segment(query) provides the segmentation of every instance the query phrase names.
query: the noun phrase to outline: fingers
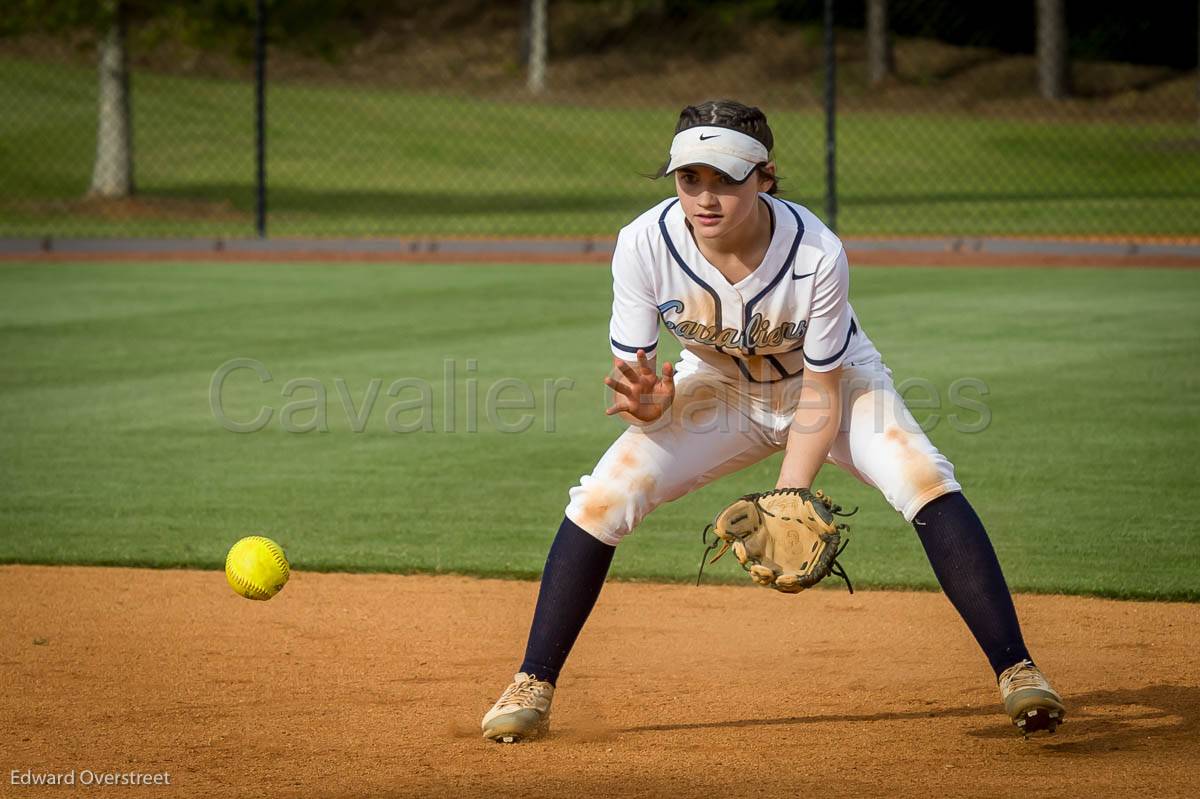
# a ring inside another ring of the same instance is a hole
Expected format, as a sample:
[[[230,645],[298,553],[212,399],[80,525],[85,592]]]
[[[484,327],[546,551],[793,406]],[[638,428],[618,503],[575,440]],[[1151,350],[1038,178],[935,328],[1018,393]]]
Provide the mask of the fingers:
[[[614,399],[614,403],[605,409],[605,414],[609,416],[615,415],[623,413],[627,413],[637,418],[642,418],[643,414],[639,412],[639,404],[634,400],[625,398],[617,395]]]
[[[639,378],[637,371],[625,361],[622,360],[617,362],[616,367],[619,372],[628,380],[631,382],[636,382]]]
[[[662,383],[666,389],[666,396],[668,401],[673,401],[675,393],[674,378],[674,370],[673,365],[669,362],[663,363],[663,372]]]
[[[673,364],[664,361],[661,379],[656,376],[643,348],[636,351],[637,360],[636,367],[629,361],[617,360],[612,374],[604,379],[604,384],[614,392],[613,404],[605,409],[606,416],[625,412],[637,415],[640,411],[645,412],[644,406],[661,404],[665,398],[668,405],[675,394],[674,380],[675,372]]]
[[[621,394],[617,394],[613,398],[612,404],[605,410],[606,415],[612,415],[626,411],[631,411],[637,404],[631,399]],[[617,386],[611,386],[616,390]]]
[[[610,377],[606,377],[604,381],[605,385],[612,389],[613,391],[631,398],[635,397],[635,389],[629,384],[625,382],[615,380]]]
[[[650,371],[650,364],[645,352],[643,349],[638,349],[636,355],[639,368],[644,371]]]

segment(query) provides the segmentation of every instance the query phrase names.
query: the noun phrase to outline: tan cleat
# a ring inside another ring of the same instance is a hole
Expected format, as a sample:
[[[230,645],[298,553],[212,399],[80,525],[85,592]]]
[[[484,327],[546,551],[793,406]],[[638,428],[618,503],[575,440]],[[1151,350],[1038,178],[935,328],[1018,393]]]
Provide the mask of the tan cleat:
[[[1005,709],[1015,726],[1027,737],[1031,733],[1041,731],[1053,733],[1065,717],[1065,709],[1061,697],[1050,685],[1041,671],[1028,660],[1022,660],[1004,671],[999,678],[999,686]]]
[[[521,672],[515,675],[514,681],[504,692],[482,719],[482,727],[484,738],[501,743],[516,743],[544,735],[548,730],[551,705],[555,688],[548,682],[538,680],[535,676]]]

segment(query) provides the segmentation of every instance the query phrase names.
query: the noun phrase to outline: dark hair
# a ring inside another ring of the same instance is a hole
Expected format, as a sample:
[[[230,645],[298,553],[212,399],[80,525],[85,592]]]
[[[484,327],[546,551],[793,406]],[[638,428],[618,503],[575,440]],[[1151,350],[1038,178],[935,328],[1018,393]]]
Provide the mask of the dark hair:
[[[725,127],[749,135],[764,145],[770,155],[774,147],[774,138],[765,115],[759,108],[745,105],[734,100],[715,100],[687,106],[681,111],[675,130],[675,134],[694,127],[705,126]],[[772,183],[766,193],[774,196],[778,190],[778,179],[764,168],[767,162],[762,162],[749,174],[757,174],[771,179]],[[665,177],[668,160],[659,170],[655,177]]]

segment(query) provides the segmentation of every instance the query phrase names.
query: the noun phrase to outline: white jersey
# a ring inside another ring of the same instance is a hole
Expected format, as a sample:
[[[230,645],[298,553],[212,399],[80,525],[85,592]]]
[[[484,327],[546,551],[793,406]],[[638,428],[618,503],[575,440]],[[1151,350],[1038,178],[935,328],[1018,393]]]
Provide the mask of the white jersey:
[[[959,489],[951,464],[933,445],[907,409],[875,347],[865,335],[848,301],[849,266],[840,240],[806,208],[762,194],[774,215],[773,237],[762,263],[746,278],[732,285],[700,252],[687,227],[677,199],[665,200],[620,231],[613,261],[614,299],[610,333],[613,355],[635,361],[638,348],[656,354],[660,321],[683,344],[674,402],[656,422],[629,426],[571,491],[566,517],[602,542],[614,546],[657,507],[785,449],[791,437],[804,370],[828,371],[841,366],[841,424],[825,459],[878,490],[909,521],[931,499]]]
[[[843,364],[865,363],[880,356],[862,329],[848,301],[849,271],[845,252],[839,239],[807,208],[761,193],[773,213],[773,237],[762,263],[743,280],[732,284],[704,257],[690,233],[677,197],[652,207],[620,231],[613,258],[614,301],[610,326],[610,343],[614,356],[633,362],[639,348],[653,358],[658,344],[659,320],[682,343],[684,370],[716,371],[729,380],[771,383],[802,374],[803,370],[829,371]]]

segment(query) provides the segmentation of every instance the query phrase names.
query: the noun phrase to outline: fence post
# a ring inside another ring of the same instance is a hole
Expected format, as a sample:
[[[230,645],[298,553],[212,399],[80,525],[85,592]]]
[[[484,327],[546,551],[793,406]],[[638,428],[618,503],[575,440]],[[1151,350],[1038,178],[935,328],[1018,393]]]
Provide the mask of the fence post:
[[[826,216],[825,222],[830,229],[836,233],[838,204],[837,199],[836,166],[836,45],[834,29],[834,0],[824,0],[824,96],[825,106]]]
[[[259,238],[266,238],[266,209],[265,116],[266,25],[266,0],[256,0],[255,35],[255,73],[256,177],[255,230]]]

